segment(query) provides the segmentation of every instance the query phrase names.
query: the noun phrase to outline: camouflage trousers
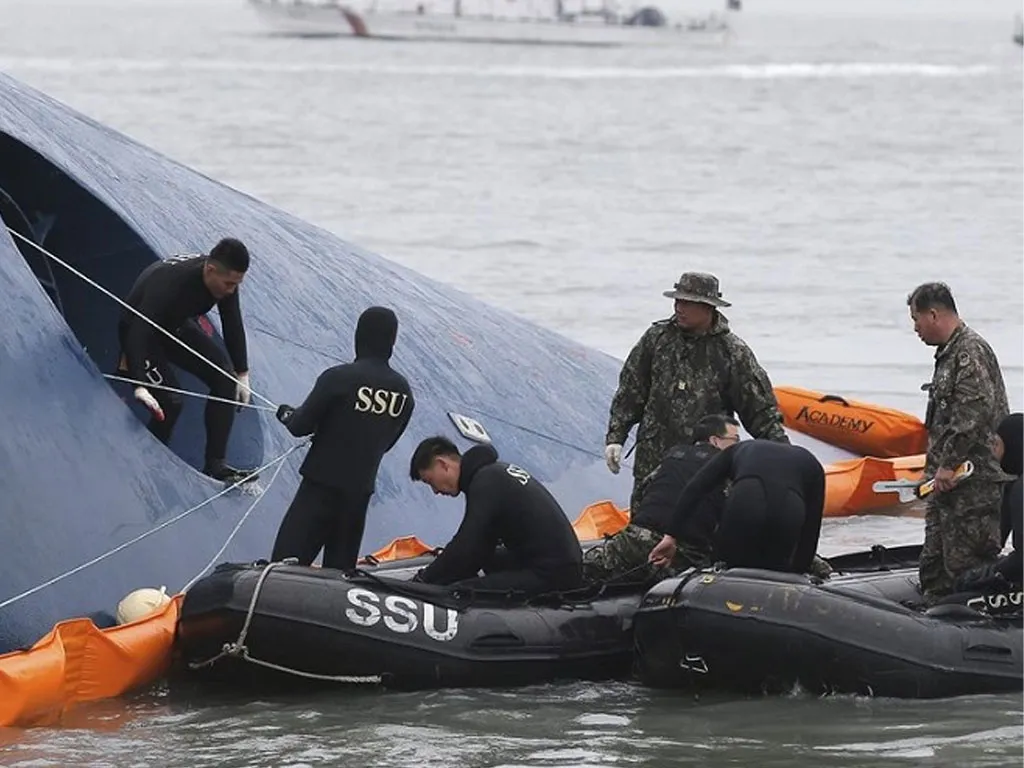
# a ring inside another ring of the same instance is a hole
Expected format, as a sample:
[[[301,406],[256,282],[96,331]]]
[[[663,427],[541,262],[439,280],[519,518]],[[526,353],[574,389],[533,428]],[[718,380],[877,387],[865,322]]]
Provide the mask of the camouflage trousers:
[[[998,483],[979,478],[949,492],[935,493],[929,497],[925,519],[925,536],[919,564],[919,575],[926,603],[951,592],[955,578],[968,569],[995,560],[1003,546],[1000,540],[1000,514],[1001,490]]]
[[[650,551],[662,540],[662,534],[634,524],[629,525],[607,540],[584,553],[583,560],[583,572],[585,580],[592,582],[603,581],[632,574],[628,581],[639,581],[655,578],[662,579],[672,577],[692,566],[703,567],[710,565],[709,554],[679,541],[677,552],[669,566],[658,568],[649,565],[645,568]]]

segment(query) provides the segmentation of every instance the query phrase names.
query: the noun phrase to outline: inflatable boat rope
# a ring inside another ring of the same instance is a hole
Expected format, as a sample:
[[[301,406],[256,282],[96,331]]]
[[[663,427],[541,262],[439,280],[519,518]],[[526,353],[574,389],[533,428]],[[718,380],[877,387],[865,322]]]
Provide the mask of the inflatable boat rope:
[[[181,588],[180,593],[185,593],[194,584],[212,567],[216,564],[249,516],[266,493],[273,484],[285,464],[282,460],[277,466],[266,486],[245,512],[226,539],[224,543],[202,570],[198,573]],[[304,444],[300,444],[292,448],[288,453]]]
[[[248,477],[239,480],[191,508],[130,540],[92,559],[19,594],[0,602],[0,609],[19,601],[47,587],[57,583],[133,545],[190,515],[234,489],[249,481]],[[291,447],[282,454],[257,469],[254,473],[258,474],[276,465],[283,465],[283,461],[295,451],[310,444],[311,440],[307,438]],[[265,488],[259,494],[230,535],[219,553],[214,559],[220,555],[237,532],[244,521],[263,497]],[[209,563],[198,576],[200,576],[210,567]],[[278,473],[276,470],[270,482],[276,479]]]
[[[211,401],[226,403],[239,408],[247,408],[272,412],[277,412],[274,407],[249,403],[242,403],[236,400],[218,397],[208,394],[161,385],[146,381],[141,381],[111,374],[102,374],[105,379],[126,383],[136,386],[141,386],[151,389],[157,389]]]
[[[283,561],[268,563],[261,573],[254,589],[243,625],[237,640],[224,644],[220,653],[202,662],[189,662],[189,669],[197,669],[211,665],[224,657],[235,657],[273,670],[306,678],[346,684],[371,684],[376,685],[381,683],[381,676],[377,675],[362,676],[324,675],[302,671],[258,659],[250,655],[245,641],[265,579],[273,569],[281,565],[290,565],[298,563],[296,558],[287,558]]]

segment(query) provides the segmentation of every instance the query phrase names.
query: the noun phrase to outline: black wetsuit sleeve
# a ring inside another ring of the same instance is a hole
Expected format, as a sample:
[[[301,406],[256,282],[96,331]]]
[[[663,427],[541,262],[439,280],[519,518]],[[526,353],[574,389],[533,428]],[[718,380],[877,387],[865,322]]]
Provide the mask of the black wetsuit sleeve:
[[[388,446],[386,451],[390,451],[400,438],[405,431],[410,421],[413,410],[415,406],[415,402],[411,392],[409,390],[407,406],[403,411],[401,418],[401,423],[399,428],[396,433],[394,438]]]
[[[687,519],[698,509],[698,503],[717,486],[728,478],[732,470],[735,444],[720,452],[701,467],[684,488],[677,500],[669,529],[667,533],[677,539],[682,538],[685,532]]]
[[[149,354],[152,334],[159,333],[151,324],[134,313],[130,313],[124,351],[126,358],[129,378],[141,382],[145,382],[145,362]],[[162,308],[158,293],[152,291],[145,294],[135,309],[147,318],[155,321],[156,315]],[[161,286],[154,286],[155,290]]]
[[[462,579],[474,577],[493,554],[498,542],[494,536],[492,523],[498,512],[497,506],[499,496],[485,488],[474,489],[473,497],[467,496],[466,511],[462,522],[454,537],[432,563],[420,572],[420,578],[423,582],[437,584],[448,584]]]
[[[823,469],[819,472],[808,469],[804,475],[802,492],[805,510],[804,520],[792,560],[792,570],[796,573],[805,573],[809,571],[816,552],[820,534],[825,496],[825,477]]]
[[[238,291],[237,290],[218,304],[225,345],[233,365],[235,373],[248,372],[247,353],[247,344],[240,306]]]
[[[1024,514],[1024,481],[1018,479],[1013,485],[1010,490],[1010,501],[1008,505],[1010,509],[1009,515],[1010,519],[1012,536],[1011,539],[1014,550],[1020,552],[1022,548],[1022,527],[1024,527],[1024,520],[1021,519]]]
[[[1005,532],[1002,541],[1005,541],[1006,534],[1011,534],[1013,551],[999,562],[997,566],[998,571],[1011,583],[1020,583],[1022,579],[1022,568],[1024,568],[1024,555],[1021,544],[1024,513],[1024,482],[1019,478],[1007,489],[1002,508],[1002,525]]]
[[[333,400],[346,394],[349,378],[343,370],[336,370],[332,369],[324,372],[319,376],[312,390],[302,404],[293,412],[286,425],[290,433],[298,438],[314,433],[326,414]]]

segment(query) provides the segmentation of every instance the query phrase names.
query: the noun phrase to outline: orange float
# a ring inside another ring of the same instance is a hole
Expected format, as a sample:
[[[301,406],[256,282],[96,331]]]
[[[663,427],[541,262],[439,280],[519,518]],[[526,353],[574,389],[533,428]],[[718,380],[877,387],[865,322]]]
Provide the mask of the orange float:
[[[847,516],[864,513],[876,509],[895,506],[900,502],[896,493],[877,493],[872,489],[876,481],[908,480],[919,481],[924,478],[925,454],[918,455],[884,459],[871,457],[850,459],[825,465],[826,487],[826,498],[823,514],[827,517]]]
[[[619,509],[613,502],[606,500],[592,504],[585,508],[573,523],[573,527],[579,541],[592,541],[616,534],[629,523],[629,514],[628,510]]]
[[[384,547],[359,560],[359,564],[370,564],[374,562],[388,562],[416,557],[431,552],[435,549],[415,536],[407,536],[395,539]]]
[[[923,423],[911,414],[877,405],[796,387],[780,386],[774,390],[786,426],[835,446],[860,455],[887,458],[916,455],[927,451],[927,432]]]
[[[135,622],[101,630],[89,619],[77,619],[61,622],[29,649],[0,655],[0,726],[32,726],[53,724],[61,720],[66,711],[76,704],[110,698],[150,685],[161,678],[169,666],[177,619],[182,596],[178,595],[156,612]]]

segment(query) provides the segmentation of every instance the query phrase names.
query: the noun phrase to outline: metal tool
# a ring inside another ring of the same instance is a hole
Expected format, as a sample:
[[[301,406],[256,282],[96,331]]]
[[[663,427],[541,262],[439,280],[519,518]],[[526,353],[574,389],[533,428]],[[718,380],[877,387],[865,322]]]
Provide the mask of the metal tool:
[[[924,481],[905,480],[883,481],[876,481],[872,487],[874,492],[879,493],[898,492],[899,503],[906,503],[923,498],[934,491],[934,478]],[[974,466],[972,462],[968,460],[959,466],[953,476],[954,482],[960,482],[973,474]]]

